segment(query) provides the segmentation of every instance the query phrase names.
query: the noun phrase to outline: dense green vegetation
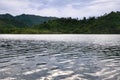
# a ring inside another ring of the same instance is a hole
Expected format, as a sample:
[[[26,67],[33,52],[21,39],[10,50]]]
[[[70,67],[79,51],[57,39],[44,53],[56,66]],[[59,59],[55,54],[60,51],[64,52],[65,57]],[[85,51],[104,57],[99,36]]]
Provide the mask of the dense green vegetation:
[[[39,34],[44,33],[42,34],[52,33],[50,34],[59,33],[63,33],[80,34],[119,34],[120,32],[120,12],[112,12],[108,14],[104,14],[103,16],[97,17],[92,17],[88,18],[84,17],[83,19],[79,20],[80,19],[64,18],[47,17],[36,16],[32,15],[25,15],[25,14],[18,16],[14,17],[8,14],[4,15],[0,15],[0,33],[5,33],[22,34]]]

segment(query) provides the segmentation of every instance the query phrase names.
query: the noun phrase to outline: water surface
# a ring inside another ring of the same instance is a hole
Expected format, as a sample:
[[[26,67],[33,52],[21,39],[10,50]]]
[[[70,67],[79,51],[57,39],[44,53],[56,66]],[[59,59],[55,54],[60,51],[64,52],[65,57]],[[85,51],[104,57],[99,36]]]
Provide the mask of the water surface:
[[[0,80],[119,80],[120,72],[120,36],[118,35],[0,35]]]

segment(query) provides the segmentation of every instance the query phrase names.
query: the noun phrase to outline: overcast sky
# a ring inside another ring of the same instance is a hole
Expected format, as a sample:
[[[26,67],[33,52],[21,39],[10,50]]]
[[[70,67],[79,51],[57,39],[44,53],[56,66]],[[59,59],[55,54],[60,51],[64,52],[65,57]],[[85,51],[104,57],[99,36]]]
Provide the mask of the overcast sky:
[[[48,16],[65,17],[73,17],[77,18],[76,17],[80,18],[84,16],[86,17],[93,16],[99,16],[105,14],[103,13],[108,13],[112,11],[120,11],[120,0],[0,0],[0,14],[9,13],[13,15],[19,15],[24,13],[27,14],[33,14],[43,16]]]

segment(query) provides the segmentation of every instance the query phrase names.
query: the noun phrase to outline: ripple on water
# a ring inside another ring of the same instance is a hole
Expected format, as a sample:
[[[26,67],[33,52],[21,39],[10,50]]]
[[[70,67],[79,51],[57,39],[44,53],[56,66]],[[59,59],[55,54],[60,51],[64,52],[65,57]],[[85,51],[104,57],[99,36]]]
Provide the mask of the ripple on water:
[[[116,42],[110,42],[110,44],[108,44],[109,39],[105,44],[97,42],[98,41],[92,42],[86,42],[80,41],[82,42],[76,41],[71,42],[67,41],[68,42],[62,41],[48,41],[36,40],[38,41],[32,40],[15,40],[3,39],[5,40],[0,39],[0,80],[48,80],[117,80],[117,79],[120,75],[120,47],[120,43],[116,44]],[[100,39],[95,38],[98,40]]]

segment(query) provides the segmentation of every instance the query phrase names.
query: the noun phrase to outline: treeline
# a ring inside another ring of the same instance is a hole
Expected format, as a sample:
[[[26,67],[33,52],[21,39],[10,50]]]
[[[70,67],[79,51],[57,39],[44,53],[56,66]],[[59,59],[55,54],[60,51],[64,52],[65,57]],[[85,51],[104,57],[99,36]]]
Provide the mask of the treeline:
[[[62,34],[119,34],[120,32],[120,12],[112,12],[108,14],[104,14],[103,16],[97,17],[92,17],[88,18],[84,17],[84,18],[80,20],[78,19],[73,19],[69,17],[70,18],[58,18],[50,20],[44,21],[43,23],[31,26],[32,27],[24,26],[25,27],[12,26],[8,24],[9,25],[3,24],[2,21],[0,18],[0,33],[5,33],[22,34],[55,34],[53,33]],[[1,22],[2,24],[4,26],[1,26]]]

